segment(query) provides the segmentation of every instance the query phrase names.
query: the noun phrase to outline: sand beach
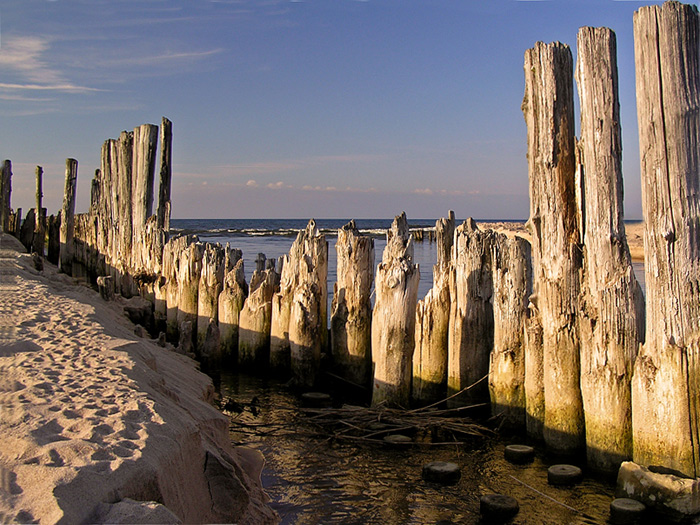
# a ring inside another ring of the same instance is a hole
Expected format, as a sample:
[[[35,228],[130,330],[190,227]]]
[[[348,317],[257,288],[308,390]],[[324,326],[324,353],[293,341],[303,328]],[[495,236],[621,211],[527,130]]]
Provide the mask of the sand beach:
[[[210,378],[199,372],[194,361],[134,334],[134,327],[122,313],[126,300],[119,297],[113,302],[105,302],[95,291],[56,271],[56,267],[46,262],[42,271],[36,271],[32,259],[14,237],[0,234],[0,384],[0,522],[83,523],[109,523],[216,522],[265,523],[277,520],[267,505],[259,478],[264,460],[258,452],[232,447],[228,434],[228,419],[212,406],[214,391]]]

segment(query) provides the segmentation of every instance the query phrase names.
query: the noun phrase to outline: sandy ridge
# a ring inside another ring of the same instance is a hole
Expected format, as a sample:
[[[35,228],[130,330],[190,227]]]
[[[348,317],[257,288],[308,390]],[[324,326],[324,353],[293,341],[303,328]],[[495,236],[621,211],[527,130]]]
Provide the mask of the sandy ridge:
[[[15,239],[6,235],[0,236],[0,480],[0,522],[80,523],[106,521],[175,521],[176,517],[186,522],[221,521],[264,523],[276,520],[266,505],[259,481],[262,459],[256,452],[232,449],[228,437],[228,420],[208,403],[213,393],[210,379],[197,371],[193,361],[133,335],[133,326],[122,316],[123,299],[107,304],[91,289],[79,286],[47,264],[43,273],[35,270],[30,256],[22,255]],[[164,505],[137,503],[152,500]]]

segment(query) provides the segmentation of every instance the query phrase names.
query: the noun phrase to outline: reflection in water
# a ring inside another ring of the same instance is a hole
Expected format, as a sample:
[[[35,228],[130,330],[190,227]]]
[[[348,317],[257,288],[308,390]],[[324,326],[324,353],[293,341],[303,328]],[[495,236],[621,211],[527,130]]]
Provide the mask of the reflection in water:
[[[613,485],[588,477],[579,485],[567,489],[547,486],[547,467],[554,462],[538,456],[533,464],[524,466],[511,465],[503,459],[504,442],[495,439],[475,441],[472,447],[462,446],[432,448],[425,446],[398,451],[373,445],[360,445],[335,442],[314,433],[318,430],[303,416],[296,398],[276,382],[239,375],[223,375],[221,383],[222,396],[246,404],[257,397],[253,415],[249,407],[241,414],[233,414],[232,439],[235,444],[246,444],[261,451],[267,460],[261,479],[274,507],[285,524],[405,524],[458,523],[479,524],[479,499],[481,495],[494,492],[509,494],[518,499],[521,510],[512,524],[606,524],[614,491]],[[461,467],[462,477],[457,485],[446,487],[425,482],[421,478],[422,465],[434,460],[453,461]],[[515,478],[579,512],[575,512],[555,503],[519,482]]]

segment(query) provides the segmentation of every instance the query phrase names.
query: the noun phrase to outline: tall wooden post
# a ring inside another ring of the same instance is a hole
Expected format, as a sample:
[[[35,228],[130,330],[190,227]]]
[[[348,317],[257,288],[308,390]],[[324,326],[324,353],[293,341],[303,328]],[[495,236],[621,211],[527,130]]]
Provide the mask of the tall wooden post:
[[[11,188],[12,168],[11,160],[5,160],[2,167],[2,171],[0,179],[0,232],[10,233]]]
[[[160,160],[159,183],[159,189],[157,215],[157,226],[162,229],[169,230],[170,216],[170,204],[172,169],[172,122],[163,116],[160,129]]]
[[[117,283],[123,295],[130,296],[134,292],[130,288],[130,280],[127,275],[130,271],[133,252],[133,174],[134,136],[133,132],[122,131],[118,140],[111,142],[112,176],[112,187],[109,192],[113,194],[112,201],[112,216],[115,240],[112,252],[113,263],[119,269],[120,277]]]
[[[583,213],[584,263],[583,300],[580,319],[581,337],[581,387],[584,407],[588,466],[597,470],[617,472],[621,462],[632,457],[632,420],[631,387],[632,368],[643,333],[643,297],[632,268],[623,219],[623,190],[621,160],[621,139],[615,33],[607,28],[584,27],[579,30],[577,44],[578,55],[576,77],[581,105],[581,139],[579,144],[583,169],[582,200]]]
[[[76,198],[76,193],[78,162],[74,159],[68,158],[66,161],[66,168],[64,194],[64,199],[61,213],[59,269],[66,274],[71,275],[74,250],[73,237],[74,239],[74,218]]]
[[[559,43],[546,44],[539,42],[525,53],[525,94],[522,107],[527,125],[530,202],[529,224],[532,235],[533,284],[536,301],[542,324],[545,413],[544,437],[547,444],[554,452],[571,453],[581,448],[584,441],[584,423],[580,382],[580,352],[577,322],[580,289],[579,276],[582,263],[575,184],[575,152],[573,98],[573,61],[569,46]]]
[[[155,159],[158,137],[158,127],[151,124],[144,124],[134,129],[133,150],[132,188],[133,240],[137,241],[146,224],[146,220],[151,216],[153,207],[155,167]]]
[[[43,190],[43,168],[40,166],[36,166],[36,197],[35,220],[35,225],[33,241],[33,251],[37,253],[42,257],[44,256],[45,234],[45,223],[46,217],[42,206]]]
[[[634,460],[644,465],[663,465],[680,471],[692,477],[700,476],[700,278],[700,177],[700,69],[699,64],[700,32],[697,7],[667,1],[661,6],[642,7],[634,15],[636,82],[645,237],[646,319],[646,340],[635,363],[632,385],[632,404]]]

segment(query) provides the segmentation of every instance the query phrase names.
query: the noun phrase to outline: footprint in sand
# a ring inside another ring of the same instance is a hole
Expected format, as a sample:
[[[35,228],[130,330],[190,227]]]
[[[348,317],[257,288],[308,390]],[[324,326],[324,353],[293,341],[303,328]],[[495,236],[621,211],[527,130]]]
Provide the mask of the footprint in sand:
[[[39,445],[44,445],[58,441],[63,441],[68,439],[62,435],[64,429],[56,420],[52,420],[37,429],[32,431],[31,434]]]
[[[114,431],[113,427],[107,424],[102,424],[95,426],[94,431],[95,433],[103,436],[108,435],[113,433]]]
[[[82,416],[81,415],[81,414],[69,409],[65,409],[62,413],[66,418],[71,419],[76,419]]]
[[[112,447],[112,452],[117,456],[123,458],[128,458],[133,456],[134,455],[134,451],[133,449],[118,445]]]
[[[109,461],[114,460],[115,456],[105,449],[100,448],[91,455],[91,460],[98,461]]]
[[[23,491],[21,487],[16,483],[17,477],[15,473],[0,466],[0,489],[8,494],[14,495],[21,494]]]
[[[51,460],[50,462],[46,463],[46,466],[53,467],[60,467],[64,465],[64,461],[60,454],[54,449],[50,449],[48,454]]]

